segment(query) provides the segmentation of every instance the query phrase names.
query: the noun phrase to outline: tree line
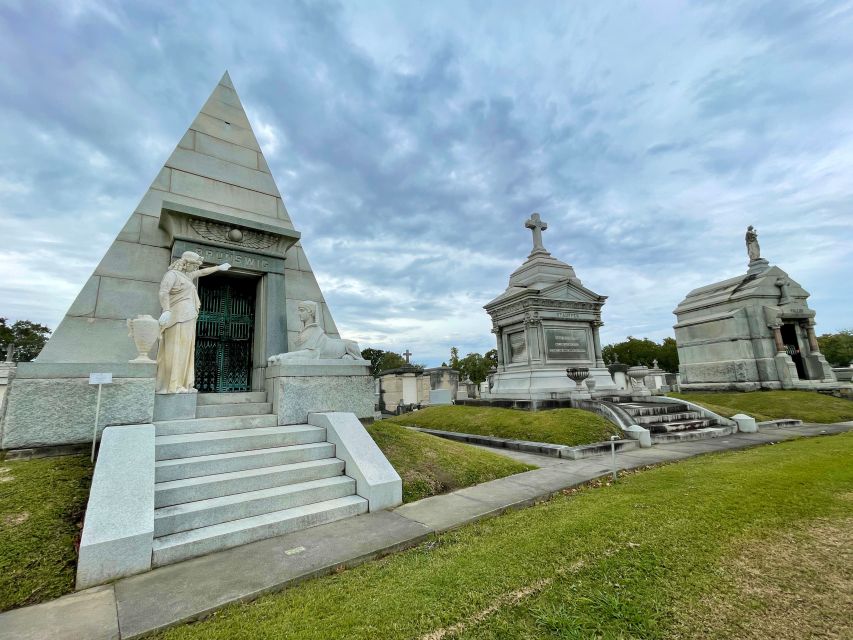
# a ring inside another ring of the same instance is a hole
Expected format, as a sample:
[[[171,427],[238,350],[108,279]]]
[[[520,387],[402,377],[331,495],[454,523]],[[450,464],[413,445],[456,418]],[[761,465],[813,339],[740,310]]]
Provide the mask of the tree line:
[[[19,320],[9,325],[7,318],[0,317],[0,361],[5,360],[8,345],[14,344],[13,361],[18,362],[28,362],[33,360],[41,351],[50,336],[51,331],[47,326],[27,320]]]

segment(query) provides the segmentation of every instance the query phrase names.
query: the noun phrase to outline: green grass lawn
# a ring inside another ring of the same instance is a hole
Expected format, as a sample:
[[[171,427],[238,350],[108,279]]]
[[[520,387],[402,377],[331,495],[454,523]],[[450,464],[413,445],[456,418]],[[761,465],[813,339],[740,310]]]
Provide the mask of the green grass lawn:
[[[559,409],[533,412],[489,407],[443,406],[428,408],[415,412],[405,414],[386,420],[400,424],[449,431],[572,446],[608,440],[611,435],[620,435],[619,429],[610,422],[594,413],[577,409]]]
[[[805,422],[822,423],[833,423],[853,420],[853,401],[833,397],[813,391],[779,391],[686,393],[670,393],[670,397],[681,398],[702,405],[726,418],[742,412],[760,421],[784,418],[800,419]]]
[[[91,479],[91,465],[87,456],[64,456],[23,461],[0,462],[0,611],[48,600],[73,591],[76,566],[75,543],[79,534]]]
[[[403,502],[410,502],[434,495],[473,485],[535,468],[515,461],[504,456],[464,444],[409,430],[385,420],[367,426],[368,431],[403,480]]]
[[[786,625],[778,607],[794,601],[812,605],[810,616],[840,637],[849,630],[850,546],[850,525],[853,521],[853,434],[842,434],[706,456],[625,475],[615,486],[602,483],[567,492],[548,502],[448,532],[412,550],[299,585],[251,603],[230,606],[202,622],[177,627],[160,634],[161,639],[378,639],[650,638],[804,638],[803,620]],[[825,537],[838,544],[817,551]],[[782,559],[785,567],[767,566]],[[765,550],[751,559],[752,550]]]

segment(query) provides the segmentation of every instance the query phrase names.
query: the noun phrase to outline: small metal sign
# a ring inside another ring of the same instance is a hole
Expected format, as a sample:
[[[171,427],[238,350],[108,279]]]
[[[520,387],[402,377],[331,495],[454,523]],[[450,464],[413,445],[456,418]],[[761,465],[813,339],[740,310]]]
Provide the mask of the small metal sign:
[[[89,380],[89,384],[93,385],[98,384],[110,384],[113,382],[112,377],[112,373],[90,373]]]

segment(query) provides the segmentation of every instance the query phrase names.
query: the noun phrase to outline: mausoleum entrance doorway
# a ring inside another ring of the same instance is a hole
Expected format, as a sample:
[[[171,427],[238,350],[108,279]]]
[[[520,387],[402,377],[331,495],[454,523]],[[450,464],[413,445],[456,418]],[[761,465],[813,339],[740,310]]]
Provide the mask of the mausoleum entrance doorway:
[[[795,365],[799,379],[809,379],[806,374],[803,360],[797,334],[797,329],[796,324],[784,322],[781,327],[782,340],[785,346],[786,353],[790,356]]]
[[[253,344],[255,330],[256,296],[259,278],[245,274],[229,273],[206,276],[198,281],[198,289],[201,305],[197,324],[195,362],[195,388],[202,393],[246,392],[252,390]]]

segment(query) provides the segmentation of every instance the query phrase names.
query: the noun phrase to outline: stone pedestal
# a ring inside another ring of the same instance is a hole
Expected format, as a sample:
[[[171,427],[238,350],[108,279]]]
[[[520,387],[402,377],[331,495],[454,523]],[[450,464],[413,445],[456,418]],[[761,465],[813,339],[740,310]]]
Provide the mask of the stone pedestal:
[[[273,411],[278,417],[278,425],[307,423],[308,413],[339,412],[353,413],[360,419],[374,419],[375,382],[370,373],[370,362],[363,360],[324,360],[319,359],[297,361],[266,367],[266,382],[268,397],[273,402]]]
[[[198,393],[182,393],[180,394],[155,394],[153,417],[154,421],[159,421],[195,419]]]

